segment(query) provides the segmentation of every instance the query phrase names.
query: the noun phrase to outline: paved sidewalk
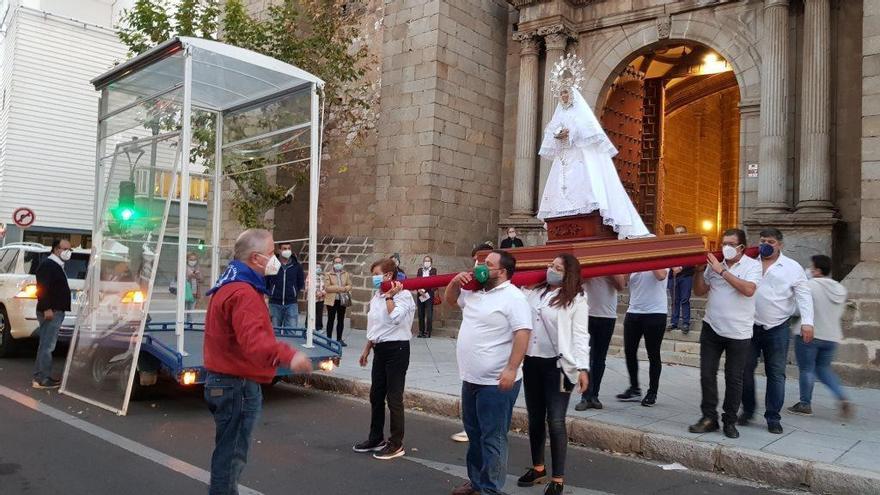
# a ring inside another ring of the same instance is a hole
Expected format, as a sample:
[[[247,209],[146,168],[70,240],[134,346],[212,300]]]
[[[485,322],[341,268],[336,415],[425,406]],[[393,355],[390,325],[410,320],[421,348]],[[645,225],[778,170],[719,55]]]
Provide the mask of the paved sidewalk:
[[[876,461],[880,448],[880,390],[847,387],[847,391],[856,407],[856,416],[849,422],[837,416],[836,403],[822,383],[816,383],[813,404],[814,415],[810,417],[798,416],[783,411],[782,423],[785,430],[783,435],[769,434],[761,416],[751,426],[740,427],[741,437],[734,440],[726,438],[719,432],[699,435],[689,433],[686,427],[700,418],[699,369],[686,366],[664,365],[657,404],[652,408],[643,407],[638,403],[621,403],[613,398],[629,385],[623,358],[609,357],[600,395],[605,409],[578,412],[573,409],[578,396],[573,395],[569,415],[578,424],[577,418],[588,419],[589,427],[611,425],[653,434],[652,439],[678,439],[679,446],[694,455],[707,451],[718,459],[722,452],[742,454],[754,453],[778,461],[797,459],[858,470],[870,477],[880,479],[880,464]],[[431,339],[413,339],[410,365],[407,378],[407,394],[426,392],[440,399],[458,400],[460,389],[455,353],[455,340],[435,337]],[[365,342],[365,331],[353,330],[346,335],[347,346],[340,366],[329,375],[355,382],[362,387],[369,384],[369,368],[360,368],[356,362]],[[785,408],[798,401],[798,383],[790,378],[787,382]],[[764,378],[760,376],[755,378],[759,394],[759,416],[762,412]],[[647,362],[640,362],[640,381],[644,391],[647,386]],[[637,440],[636,452],[645,455],[645,440]],[[516,407],[525,409],[524,399],[521,393]],[[812,463],[799,462],[801,469],[812,469]],[[806,473],[807,485],[815,477],[816,473]],[[719,371],[719,387],[723,391],[723,373]],[[714,468],[719,469],[717,459]],[[611,428],[622,433],[627,431]]]

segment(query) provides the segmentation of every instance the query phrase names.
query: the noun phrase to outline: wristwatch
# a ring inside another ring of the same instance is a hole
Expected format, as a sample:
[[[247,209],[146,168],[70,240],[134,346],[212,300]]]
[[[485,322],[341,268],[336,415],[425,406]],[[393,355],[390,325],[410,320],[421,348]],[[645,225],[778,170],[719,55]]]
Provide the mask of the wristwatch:
[[[385,297],[385,300],[388,301],[393,301],[393,297]]]
[[[723,277],[723,274],[726,272],[728,272],[728,269],[724,268],[720,273],[719,271],[719,276]]]

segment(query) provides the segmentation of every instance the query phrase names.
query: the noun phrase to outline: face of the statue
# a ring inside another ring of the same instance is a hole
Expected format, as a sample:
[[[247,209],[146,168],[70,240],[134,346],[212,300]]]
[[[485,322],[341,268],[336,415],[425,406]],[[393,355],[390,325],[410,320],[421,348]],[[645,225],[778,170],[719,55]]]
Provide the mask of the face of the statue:
[[[560,101],[565,108],[570,107],[572,102],[571,93],[569,89],[563,89],[560,93]]]

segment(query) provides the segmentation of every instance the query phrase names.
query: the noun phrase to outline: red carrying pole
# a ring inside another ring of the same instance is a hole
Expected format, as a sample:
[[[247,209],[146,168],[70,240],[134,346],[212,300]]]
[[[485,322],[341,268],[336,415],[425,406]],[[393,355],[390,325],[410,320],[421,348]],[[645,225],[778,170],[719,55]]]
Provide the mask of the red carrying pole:
[[[581,272],[583,279],[640,272],[682,266],[694,266],[707,263],[707,254],[688,255],[668,257],[641,261],[613,263],[595,266],[584,267]],[[444,287],[458,274],[452,273],[426,277],[420,277],[408,278],[402,282],[405,290],[414,290]],[[528,270],[515,273],[511,281],[515,286],[530,286],[545,282],[546,270]],[[756,257],[758,253],[758,247],[751,247],[746,250],[746,255]],[[463,288],[470,290],[476,290],[480,285],[473,280]],[[390,282],[383,282],[382,291],[387,291],[390,287]],[[721,261],[722,257],[720,252],[714,252],[715,257]]]

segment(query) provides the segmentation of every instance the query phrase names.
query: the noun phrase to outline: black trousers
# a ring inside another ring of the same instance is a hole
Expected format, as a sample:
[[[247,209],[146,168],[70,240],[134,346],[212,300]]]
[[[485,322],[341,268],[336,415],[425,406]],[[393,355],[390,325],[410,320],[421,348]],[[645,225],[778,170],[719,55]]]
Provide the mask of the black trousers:
[[[336,340],[341,341],[343,332],[346,307],[342,306],[339,300],[335,300],[333,305],[327,307],[328,315],[327,325],[326,329],[328,337],[332,338],[333,334],[334,320],[336,323]]]
[[[583,399],[593,398],[598,399],[599,392],[606,365],[606,359],[616,322],[616,318],[595,317],[591,316],[588,319],[588,330],[590,337],[590,357],[589,383],[588,390],[581,395]]]
[[[660,351],[665,332],[666,314],[659,313],[651,314],[645,314],[627,313],[624,320],[624,350],[631,388],[639,389],[637,352],[640,341],[644,336],[646,350],[649,360],[649,386],[648,393],[657,394],[662,366]]]
[[[417,301],[418,315],[419,335],[426,335],[430,338],[432,331],[432,324],[434,307],[433,298],[430,298],[426,301]]]
[[[390,414],[390,434],[389,441],[392,445],[401,446],[403,441],[404,433],[404,408],[403,397],[406,375],[410,359],[410,341],[390,341],[376,344],[373,348],[374,352],[371,377],[370,401],[371,405],[370,441],[380,441],[384,439],[385,412],[386,401]]]
[[[700,369],[702,396],[701,407],[703,416],[717,421],[718,417],[717,408],[718,403],[717,374],[722,353],[725,353],[725,394],[723,404],[722,422],[726,424],[735,423],[742,398],[743,382],[743,370],[750,351],[751,341],[747,339],[740,340],[723,337],[717,334],[708,323],[703,322],[700,338]]]
[[[318,301],[315,303],[315,307],[316,329],[319,330],[323,330],[323,323],[324,301]]]
[[[529,437],[532,462],[536,465],[544,464],[545,455],[546,433],[549,428],[552,468],[552,477],[564,477],[568,438],[565,421],[568,405],[574,385],[568,380],[557,366],[557,359],[526,356],[523,365],[523,384],[528,415]],[[566,392],[560,392],[561,380],[565,381]]]

